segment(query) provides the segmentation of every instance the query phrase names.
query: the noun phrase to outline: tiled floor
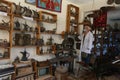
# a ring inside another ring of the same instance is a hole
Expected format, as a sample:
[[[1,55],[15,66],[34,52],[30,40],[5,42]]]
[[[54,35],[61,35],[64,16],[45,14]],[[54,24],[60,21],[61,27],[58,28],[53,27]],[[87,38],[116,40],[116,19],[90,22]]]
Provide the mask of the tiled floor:
[[[117,75],[111,75],[113,76],[108,76],[101,79],[100,77],[99,80],[120,80],[120,75],[118,76],[119,75],[115,76]],[[94,77],[84,77],[86,76],[78,78],[77,79],[70,77],[69,76],[68,80],[98,80]]]
[[[92,77],[90,73],[89,75],[86,75],[79,78],[76,78],[72,76],[68,76],[68,78],[64,80],[97,80],[93,74]],[[100,79],[99,77],[99,80],[120,80],[120,75],[113,75],[111,76],[107,76],[103,78],[105,79]],[[48,75],[41,77],[38,79],[36,80],[51,80],[53,79],[49,79],[47,78],[52,76],[51,75]]]
[[[51,75],[44,75],[46,76],[42,76],[35,80],[50,80],[50,78],[54,77]]]

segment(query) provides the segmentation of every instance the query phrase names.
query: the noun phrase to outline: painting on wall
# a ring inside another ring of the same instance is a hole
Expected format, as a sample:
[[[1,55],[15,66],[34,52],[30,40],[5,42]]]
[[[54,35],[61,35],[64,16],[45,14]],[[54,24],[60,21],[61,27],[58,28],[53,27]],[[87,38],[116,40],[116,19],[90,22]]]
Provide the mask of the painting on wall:
[[[58,12],[62,12],[61,11],[62,0],[39,0],[35,1],[37,2],[37,7],[49,10]]]
[[[25,0],[25,2],[29,4],[36,5],[36,0]]]

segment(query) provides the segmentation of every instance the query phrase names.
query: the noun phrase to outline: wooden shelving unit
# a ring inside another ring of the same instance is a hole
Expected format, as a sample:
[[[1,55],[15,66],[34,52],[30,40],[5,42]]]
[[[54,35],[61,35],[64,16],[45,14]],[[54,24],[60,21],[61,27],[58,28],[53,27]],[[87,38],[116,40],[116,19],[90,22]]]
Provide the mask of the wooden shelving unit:
[[[39,11],[40,19],[40,21],[50,23],[56,23],[57,21],[57,15],[55,14],[43,11]]]
[[[11,20],[12,15],[9,15],[9,14],[11,14],[12,3],[8,1],[5,0],[1,0],[0,2],[3,4],[5,4],[7,6],[7,11],[4,11],[4,10],[1,11],[0,12],[4,12],[4,13],[7,13],[8,15],[6,17],[9,17],[10,20],[10,23],[8,24],[8,26],[0,26],[0,30],[3,30],[8,32],[8,35],[9,35],[9,41],[8,40],[6,44],[4,44],[4,42],[0,43],[3,44],[3,45],[0,46],[1,49],[5,50],[6,49],[7,52],[4,52],[3,55],[6,55],[6,57],[5,58],[4,57],[3,58],[1,58],[1,61],[2,59],[10,59],[10,52],[11,52],[11,43],[10,42],[11,42],[11,37],[10,37],[12,33],[11,32],[12,21]],[[4,41],[4,40],[3,40]],[[7,45],[8,44],[8,45]]]
[[[24,62],[16,63],[14,63],[15,68],[15,72],[13,76],[13,80],[20,79],[28,79],[29,77],[30,80],[34,80],[34,76],[35,72],[33,71],[33,67],[31,61],[29,61],[25,63]]]
[[[1,2],[7,5],[8,5],[8,6],[10,10],[6,12],[8,17],[9,17],[10,21],[9,24],[10,25],[5,27],[7,28],[0,27],[0,30],[3,30],[8,31],[9,35],[9,45],[8,47],[0,46],[0,49],[7,49],[7,50],[9,54],[9,56],[5,58],[2,59],[10,59],[11,49],[14,48],[14,49],[19,48],[28,48],[35,47],[36,49],[36,54],[40,55],[40,47],[42,46],[36,45],[15,45],[13,44],[14,38],[15,33],[22,33],[22,31],[20,30],[15,30],[14,26],[15,27],[14,21],[15,23],[15,18],[23,19],[27,21],[27,19],[24,19],[24,16],[15,14],[13,12],[13,3],[3,0],[0,1]],[[53,35],[59,35],[61,34],[56,34],[56,33],[55,29],[54,31],[46,32],[48,31],[44,32],[40,32],[41,28],[40,30],[41,27],[39,23],[40,22],[46,23],[49,24],[55,24],[55,28],[57,29],[57,15],[55,14],[43,11],[39,11],[38,14],[39,12],[39,18],[37,19],[38,18],[33,18],[33,23],[34,21],[36,26],[33,27],[36,28],[37,31],[34,33],[35,32],[24,31],[25,35],[26,33],[32,35],[32,37],[35,33],[35,38],[38,39],[40,39],[41,34],[50,35],[48,34]],[[35,77],[38,77],[38,71],[37,64],[36,62],[31,65],[31,66],[35,67],[34,68],[33,72],[29,74],[34,74],[35,72]],[[15,73],[13,78],[18,78],[23,76],[20,76],[16,75],[16,70],[17,72],[18,67],[16,67],[17,64],[15,64],[15,69]],[[55,46],[53,45],[45,45],[43,46],[48,46],[53,48]],[[48,66],[50,66],[49,70],[50,68],[50,72],[51,74],[51,70],[52,70],[50,65]],[[0,60],[2,60],[1,57]],[[55,50],[54,48],[53,51]],[[32,18],[31,16],[30,18]]]
[[[37,72],[40,72],[41,69],[46,68],[44,69],[48,68],[48,72],[46,73],[51,74],[52,74],[52,67],[49,61],[44,61],[40,62],[37,62],[37,68],[38,66]],[[39,77],[41,77],[39,73],[38,76]]]
[[[78,33],[78,28],[79,14],[79,7],[72,5],[74,4],[69,4],[67,7],[67,11],[66,24],[66,32],[71,32],[76,33],[74,32]]]
[[[57,15],[55,14],[43,11],[39,11],[39,16],[40,14],[39,18],[40,22],[45,23],[47,23],[51,25],[51,24],[55,24],[55,28],[57,29]],[[59,35],[55,33],[57,32],[55,31],[53,31],[49,30],[51,31],[46,31],[42,32],[40,31],[42,26],[40,26],[38,27],[40,32],[38,36],[39,36],[40,39],[41,34],[49,35],[47,34],[55,35]],[[39,56],[40,52],[40,47],[37,47],[37,53]],[[42,45],[45,46],[53,46],[51,45]]]

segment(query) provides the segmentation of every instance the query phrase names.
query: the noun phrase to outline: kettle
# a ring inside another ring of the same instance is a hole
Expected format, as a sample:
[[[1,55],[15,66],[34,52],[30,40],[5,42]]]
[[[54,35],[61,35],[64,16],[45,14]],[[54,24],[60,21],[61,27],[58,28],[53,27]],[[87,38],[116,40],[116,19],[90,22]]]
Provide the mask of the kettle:
[[[21,61],[27,61],[29,56],[31,55],[26,51],[26,49],[22,52],[20,52],[22,55]]]

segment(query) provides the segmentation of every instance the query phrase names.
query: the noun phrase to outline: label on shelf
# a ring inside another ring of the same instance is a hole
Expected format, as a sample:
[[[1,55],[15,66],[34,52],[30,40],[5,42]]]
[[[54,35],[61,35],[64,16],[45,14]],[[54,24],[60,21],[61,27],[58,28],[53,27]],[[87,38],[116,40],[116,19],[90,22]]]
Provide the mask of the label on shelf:
[[[22,18],[33,21],[33,18],[31,17],[22,16],[24,17]]]
[[[0,15],[5,16],[7,16],[7,13],[4,12],[0,12]]]

